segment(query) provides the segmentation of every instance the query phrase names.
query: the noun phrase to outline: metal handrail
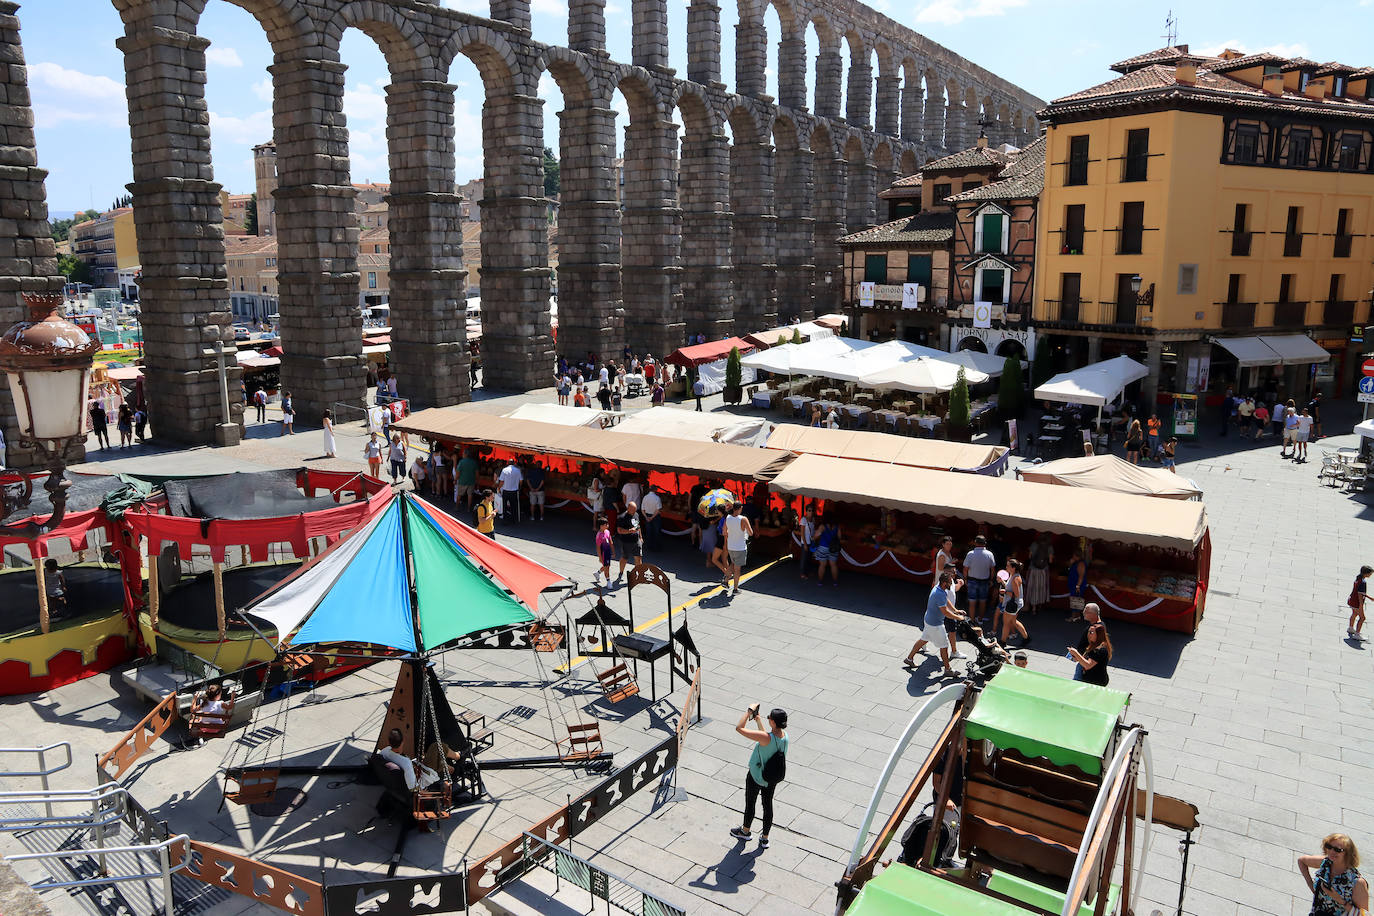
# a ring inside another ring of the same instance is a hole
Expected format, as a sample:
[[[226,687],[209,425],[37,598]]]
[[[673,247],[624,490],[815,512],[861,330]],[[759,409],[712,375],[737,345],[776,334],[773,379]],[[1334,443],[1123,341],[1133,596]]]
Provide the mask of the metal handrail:
[[[38,755],[40,769],[32,772],[10,771],[0,771],[0,777],[40,777],[42,787],[46,792],[49,788],[48,777],[52,774],[68,768],[72,765],[72,754],[70,742],[59,742],[44,747],[28,748],[0,748],[0,756],[8,754],[33,753]],[[46,753],[60,748],[66,751],[66,759],[64,763],[53,767],[46,767]],[[52,816],[51,806],[47,804],[46,809],[48,816]]]
[[[1116,780],[1123,769],[1131,766],[1137,743],[1143,742],[1145,733],[1138,725],[1129,731],[1119,747],[1109,767],[1105,770],[1100,785],[1104,788],[1098,794],[1084,831],[1084,841],[1076,858],[1068,883],[1068,888],[1061,916],[1076,916],[1082,902],[1082,891],[1078,899],[1073,899],[1073,894],[1085,865],[1089,864],[1092,842],[1106,813],[1108,789]],[[1147,803],[1147,810],[1152,811],[1152,781],[1146,784],[1150,787],[1151,797]],[[1136,792],[1136,780],[1132,779],[1131,792]],[[1128,871],[1132,864],[1126,863],[1125,867]],[[1106,867],[1112,867],[1112,863],[1106,863]]]
[[[0,832],[82,828],[103,828],[122,820],[127,810],[128,790],[116,784],[110,783],[97,788],[84,790],[58,790],[40,793],[16,792],[0,792],[0,805],[44,804],[48,814],[44,817],[37,817],[0,819]],[[78,803],[91,805],[91,815],[54,815],[51,808],[54,803]],[[103,806],[109,801],[117,801],[115,807],[102,817]]]
[[[171,875],[186,869],[190,861],[190,840],[188,835],[180,834],[154,844],[67,850],[6,856],[4,860],[8,862],[64,859],[88,855],[98,856],[101,861],[101,870],[105,872],[105,856],[112,853],[143,854],[157,854],[159,861],[158,871],[129,875],[103,875],[99,877],[67,881],[49,880],[32,884],[33,890],[44,890],[162,879],[165,916],[174,916]],[[172,864],[170,850],[175,845],[182,845],[176,864]]]

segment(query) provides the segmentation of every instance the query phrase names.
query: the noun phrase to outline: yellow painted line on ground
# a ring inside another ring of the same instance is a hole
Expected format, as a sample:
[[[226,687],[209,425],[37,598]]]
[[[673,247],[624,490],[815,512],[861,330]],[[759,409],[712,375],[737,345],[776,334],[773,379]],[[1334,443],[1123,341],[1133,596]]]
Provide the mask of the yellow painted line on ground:
[[[673,608],[671,613],[676,614],[681,613],[705,599],[722,593],[724,586],[718,585],[708,591],[689,600]],[[790,559],[790,555],[784,555],[748,573],[742,575],[740,580],[742,584],[761,574],[786,559]],[[635,628],[634,633],[643,633],[669,619],[669,613],[665,612]],[[577,656],[568,665],[555,667],[555,672],[564,673],[588,660],[588,656]]]

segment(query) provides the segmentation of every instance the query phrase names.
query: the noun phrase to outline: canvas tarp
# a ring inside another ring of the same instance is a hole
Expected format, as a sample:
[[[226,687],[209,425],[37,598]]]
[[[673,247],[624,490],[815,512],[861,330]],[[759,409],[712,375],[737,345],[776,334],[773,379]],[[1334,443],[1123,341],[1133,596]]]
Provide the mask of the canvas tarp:
[[[804,322],[799,324],[778,327],[770,330],[750,333],[744,339],[760,347],[774,347],[791,342],[795,334],[799,333],[805,343],[807,339],[813,340],[833,336],[833,331],[812,322]]]
[[[1037,400],[1046,400],[1102,407],[1115,401],[1129,384],[1149,375],[1146,367],[1123,355],[1055,376],[1035,389],[1034,396]]]
[[[845,340],[832,335],[800,344],[784,344],[762,351],[751,354],[742,359],[742,366],[781,375],[808,374],[805,370],[796,367],[815,358],[847,352],[850,348]]]
[[[930,515],[1084,537],[1091,539],[1192,552],[1207,532],[1207,518],[1202,502],[1167,500],[1075,488],[1054,488],[980,475],[954,475],[915,467],[867,463],[860,475],[851,460],[802,454],[781,471],[770,485],[773,491],[842,502],[884,507]]]
[[[726,358],[733,348],[739,348],[741,355],[755,350],[755,346],[747,341],[737,337],[731,337],[726,339],[680,348],[668,356],[665,361],[671,364],[689,367],[710,363]]]
[[[846,911],[846,916],[1030,916],[1037,911],[1024,908],[1015,903],[991,896],[980,890],[895,862],[863,886],[854,902]]]
[[[504,415],[515,419],[532,420],[565,426],[580,426],[600,428],[603,424],[603,419],[609,416],[606,412],[582,407],[567,406],[555,404],[523,404]]]
[[[1008,451],[1003,447],[983,446],[931,439],[918,439],[875,432],[844,430],[786,424],[775,429],[767,441],[768,447],[800,453],[886,463],[938,470],[984,468],[997,460]]]
[[[990,375],[942,359],[922,356],[912,360],[903,361],[863,376],[858,380],[860,385],[865,388],[901,390],[923,394],[930,394],[950,391],[956,386],[959,370],[964,371],[966,383],[971,385],[989,381]]]
[[[1279,354],[1269,347],[1258,337],[1235,337],[1233,338],[1214,338],[1213,342],[1229,352],[1236,359],[1238,368],[1279,365],[1282,359]]]
[[[432,408],[414,413],[392,427],[408,433],[451,442],[487,444],[534,455],[547,454],[650,470],[677,471],[732,480],[770,480],[792,456],[773,451],[720,443],[685,441],[661,436],[619,434],[611,430],[565,427],[539,422],[500,417],[452,408]]]
[[[775,425],[767,420],[724,413],[685,410],[674,407],[659,406],[629,414],[616,426],[609,429],[616,434],[651,435],[691,440],[720,442],[761,448],[766,442]]]
[[[1189,499],[1201,496],[1201,492],[1187,480],[1167,470],[1138,466],[1113,455],[1095,455],[1082,457],[1066,458],[1024,468],[1018,474],[1026,481],[1175,499]]]

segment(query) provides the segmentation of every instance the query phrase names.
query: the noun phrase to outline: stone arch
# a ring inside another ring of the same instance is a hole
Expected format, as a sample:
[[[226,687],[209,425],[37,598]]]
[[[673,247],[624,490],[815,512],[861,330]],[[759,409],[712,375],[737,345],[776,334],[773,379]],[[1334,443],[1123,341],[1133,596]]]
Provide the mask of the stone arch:
[[[298,0],[225,0],[251,14],[263,28],[275,52],[283,52],[294,45],[312,44],[318,40],[318,29],[310,14]],[[188,0],[172,5],[176,12],[168,12],[168,5],[154,0],[113,0],[113,4],[126,26],[145,19],[170,17],[177,27],[192,33],[196,32],[200,19],[209,0]]]
[[[733,140],[729,152],[730,176],[730,209],[733,215],[731,250],[733,267],[735,322],[745,332],[766,329],[776,324],[777,309],[776,288],[776,218],[774,212],[774,154],[766,121],[757,107],[736,103],[727,114]]]
[[[436,55],[435,66],[442,79],[447,79],[454,60],[460,54],[468,58],[479,71],[488,95],[498,91],[520,90],[529,91],[535,87],[525,85],[526,79],[517,86],[517,80],[522,78],[517,53],[501,34],[485,26],[471,25],[457,29]],[[534,73],[533,78],[537,86],[538,73]]]
[[[819,122],[811,133],[810,146],[813,156],[815,183],[813,210],[815,218],[813,255],[815,267],[813,297],[818,314],[837,310],[842,299],[844,280],[841,270],[841,256],[836,242],[845,232],[845,205],[847,174],[847,163],[840,155],[829,126]]]
[[[968,350],[986,353],[988,352],[986,343],[980,338],[971,334],[962,338],[956,348],[956,351]]]
[[[438,79],[445,75],[448,67],[436,68],[432,52],[426,40],[399,8],[371,0],[352,0],[339,7],[333,18],[324,24],[321,34],[324,46],[336,57],[344,34],[349,28],[355,28],[372,38],[380,48],[387,62],[389,72],[393,80],[400,78]]]
[[[686,335],[705,334],[709,340],[731,336],[733,310],[730,255],[731,231],[729,207],[729,182],[730,150],[721,119],[707,92],[697,84],[683,83],[675,89],[673,105],[682,118],[678,193],[682,224],[681,256],[682,264],[681,285]]]
[[[1013,356],[1023,361],[1029,359],[1025,345],[1021,341],[1011,338],[1005,338],[995,347],[995,355],[1004,357]]]
[[[565,105],[570,108],[593,104],[605,104],[606,100],[597,93],[599,86],[597,76],[585,55],[561,47],[547,47],[535,64],[535,80],[545,71],[555,80],[564,99]]]
[[[845,116],[850,125],[861,126],[869,123],[873,83],[873,77],[870,56],[871,49],[869,43],[857,28],[850,28],[845,35],[845,41],[850,55],[845,100]]]
[[[843,146],[843,156],[847,164],[847,178],[845,220],[847,232],[855,232],[874,224],[876,208],[876,175],[871,158],[858,131],[851,131]]]
[[[841,116],[844,64],[840,48],[839,33],[824,15],[816,14],[810,19],[810,25],[816,31],[818,49],[815,64],[815,93],[814,108],[816,116],[828,118],[837,118]]]
[[[778,319],[784,323],[811,318],[814,314],[813,289],[815,269],[814,258],[814,219],[812,209],[814,187],[811,151],[803,146],[803,139],[796,123],[784,114],[773,119],[771,130],[775,151],[775,186],[781,191],[777,195],[777,284]]]
[[[641,67],[624,65],[615,69],[611,77],[611,83],[614,90],[618,90],[626,99],[631,123],[637,120],[662,117],[664,107],[654,80],[647,70]]]
[[[899,173],[902,177],[906,177],[916,174],[920,169],[920,164],[919,159],[914,150],[907,148],[902,151],[899,160]]]
[[[902,139],[908,142],[918,142],[922,139],[924,94],[923,89],[924,74],[918,62],[913,56],[907,55],[902,58],[899,67],[901,77],[899,131]]]

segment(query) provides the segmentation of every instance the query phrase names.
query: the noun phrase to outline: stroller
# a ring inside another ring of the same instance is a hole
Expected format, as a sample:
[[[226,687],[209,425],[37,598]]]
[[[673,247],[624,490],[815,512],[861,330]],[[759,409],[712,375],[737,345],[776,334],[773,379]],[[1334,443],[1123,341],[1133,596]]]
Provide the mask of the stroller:
[[[992,639],[983,635],[981,629],[973,626],[968,620],[960,620],[956,626],[956,638],[974,647],[976,653],[975,657],[966,663],[965,679],[971,681],[978,686],[982,686],[998,672],[1004,663],[1010,660],[1010,654]]]

